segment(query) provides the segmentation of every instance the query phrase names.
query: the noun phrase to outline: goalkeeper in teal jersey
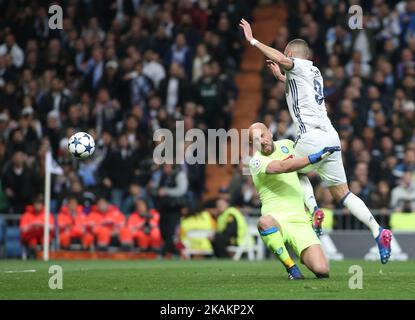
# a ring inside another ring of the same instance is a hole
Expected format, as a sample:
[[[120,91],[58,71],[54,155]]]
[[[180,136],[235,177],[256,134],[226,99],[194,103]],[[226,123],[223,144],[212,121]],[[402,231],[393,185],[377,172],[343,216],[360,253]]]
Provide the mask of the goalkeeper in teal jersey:
[[[295,171],[320,161],[333,153],[340,150],[340,146],[328,146],[319,152],[303,158],[294,158],[293,141],[286,139],[273,142],[271,131],[263,123],[255,123],[249,128],[250,138],[256,151],[250,162],[250,170],[255,187],[259,194],[261,202],[261,217],[258,222],[258,229],[262,239],[266,245],[284,265],[289,275],[289,279],[303,279],[302,275],[287,251],[285,244],[290,245],[304,264],[319,278],[326,278],[329,274],[328,262],[321,247],[320,242],[312,227],[310,216],[306,213],[304,205],[304,192],[297,174]]]

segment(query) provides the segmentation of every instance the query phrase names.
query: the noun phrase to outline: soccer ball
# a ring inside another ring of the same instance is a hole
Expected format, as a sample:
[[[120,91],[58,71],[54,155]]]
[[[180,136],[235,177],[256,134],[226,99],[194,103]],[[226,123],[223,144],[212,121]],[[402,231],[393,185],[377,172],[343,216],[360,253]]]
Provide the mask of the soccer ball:
[[[69,138],[68,143],[68,149],[74,158],[79,159],[86,159],[92,156],[95,150],[95,142],[91,135],[87,133],[83,132],[79,132],[74,134]]]

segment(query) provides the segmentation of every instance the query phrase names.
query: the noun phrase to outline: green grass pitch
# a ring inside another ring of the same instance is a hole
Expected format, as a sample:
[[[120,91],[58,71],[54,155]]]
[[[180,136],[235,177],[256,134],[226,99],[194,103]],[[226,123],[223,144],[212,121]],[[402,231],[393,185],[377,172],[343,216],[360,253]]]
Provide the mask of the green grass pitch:
[[[377,262],[367,262],[360,260],[349,260],[331,263],[331,279],[317,280],[304,266],[300,266],[307,279],[302,281],[289,281],[285,271],[275,259],[261,262],[204,260],[189,261],[52,261],[47,263],[40,261],[12,261],[2,260],[0,264],[0,299],[203,299],[291,299],[415,299],[415,260],[404,262],[391,262],[384,266]],[[63,290],[50,290],[48,284],[51,276],[48,272],[50,265],[61,265],[63,272]],[[349,278],[353,275],[348,272],[351,265],[360,265],[363,270],[363,289],[350,290],[348,286]]]

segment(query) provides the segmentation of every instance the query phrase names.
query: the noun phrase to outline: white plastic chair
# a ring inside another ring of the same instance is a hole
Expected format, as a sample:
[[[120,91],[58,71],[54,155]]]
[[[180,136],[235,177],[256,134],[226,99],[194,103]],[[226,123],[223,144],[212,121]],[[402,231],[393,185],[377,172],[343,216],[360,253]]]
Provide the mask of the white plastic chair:
[[[228,246],[227,248],[228,252],[234,253],[233,258],[234,261],[239,261],[244,253],[247,253],[248,259],[250,261],[259,260],[263,260],[264,256],[264,246],[257,229],[255,225],[248,225],[248,231],[244,240],[242,244],[238,246]],[[254,241],[251,240],[254,238]]]

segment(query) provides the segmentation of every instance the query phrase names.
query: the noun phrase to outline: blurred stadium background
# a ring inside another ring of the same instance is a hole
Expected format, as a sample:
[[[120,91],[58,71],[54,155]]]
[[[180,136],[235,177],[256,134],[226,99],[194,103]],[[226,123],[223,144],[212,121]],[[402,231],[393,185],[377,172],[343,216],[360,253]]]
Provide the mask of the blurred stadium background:
[[[265,122],[277,138],[296,138],[285,100],[283,84],[275,81],[265,66],[263,57],[245,42],[237,25],[242,16],[251,22],[257,38],[281,50],[290,39],[303,37],[312,48],[313,60],[324,74],[326,103],[331,119],[341,137],[344,160],[351,190],[368,204],[381,224],[391,227],[396,233],[392,259],[403,260],[415,257],[415,51],[415,0],[396,1],[374,0],[369,1],[305,0],[286,1],[200,0],[159,1],[155,0],[84,0],[50,1],[2,0],[0,4],[0,259],[24,259],[41,258],[43,235],[44,167],[46,151],[50,148],[54,158],[64,171],[63,175],[53,176],[51,210],[52,214],[51,259],[82,259],[97,258],[130,259],[181,258],[215,256],[237,259],[266,259],[267,255],[260,240],[256,239],[255,222],[259,214],[259,200],[249,177],[242,175],[240,165],[154,165],[152,157],[154,131],[160,128],[174,129],[175,121],[184,120],[185,130],[193,128],[246,128],[256,120]],[[377,261],[377,252],[370,236],[361,223],[333,202],[329,192],[321,186],[319,178],[315,175],[312,180],[318,202],[326,213],[324,247],[330,259],[357,258]],[[97,144],[94,158],[84,161],[75,161],[67,152],[68,137],[78,131],[90,132]],[[63,30],[48,28],[48,8],[52,3],[63,7]],[[348,26],[348,9],[353,3],[363,7],[363,29],[351,30]]]

